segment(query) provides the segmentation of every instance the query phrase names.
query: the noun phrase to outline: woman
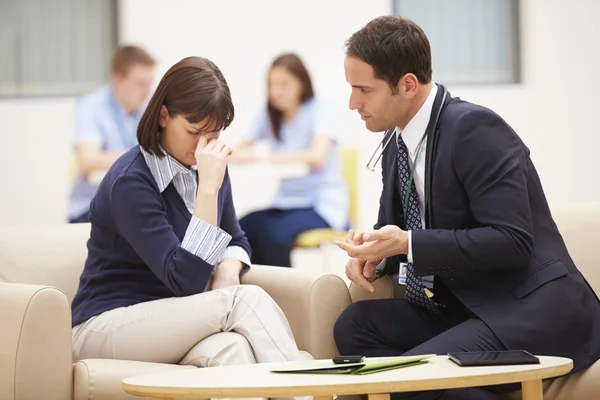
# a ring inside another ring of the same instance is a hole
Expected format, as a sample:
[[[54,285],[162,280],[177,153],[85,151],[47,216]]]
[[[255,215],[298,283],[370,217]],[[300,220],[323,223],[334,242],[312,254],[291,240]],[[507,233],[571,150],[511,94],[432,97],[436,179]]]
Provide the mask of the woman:
[[[248,140],[237,149],[232,161],[245,162],[257,160],[252,151],[252,145],[259,140],[268,140],[271,150],[265,161],[278,164],[287,163],[305,163],[309,168],[309,173],[304,176],[283,181],[274,200],[269,209],[252,213],[240,220],[240,224],[248,239],[252,249],[252,262],[258,264],[291,266],[290,255],[297,237],[304,231],[320,228],[346,229],[348,224],[348,194],[341,170],[338,149],[338,138],[334,128],[330,125],[326,111],[315,99],[310,77],[300,58],[294,54],[284,54],[274,59],[268,74],[268,103],[259,116]]]
[[[220,132],[233,121],[234,111],[228,86],[219,69],[209,60],[193,57],[176,63],[163,77],[139,123],[137,135],[140,146],[132,149],[116,161],[102,182],[90,208],[91,234],[88,244],[88,255],[73,304],[73,359],[104,358],[193,365],[201,367],[234,364],[298,360],[299,353],[286,318],[274,301],[261,289],[255,286],[240,285],[240,275],[249,268],[249,245],[236,219],[232,203],[230,182],[226,170],[226,160],[232,151],[219,140]]]

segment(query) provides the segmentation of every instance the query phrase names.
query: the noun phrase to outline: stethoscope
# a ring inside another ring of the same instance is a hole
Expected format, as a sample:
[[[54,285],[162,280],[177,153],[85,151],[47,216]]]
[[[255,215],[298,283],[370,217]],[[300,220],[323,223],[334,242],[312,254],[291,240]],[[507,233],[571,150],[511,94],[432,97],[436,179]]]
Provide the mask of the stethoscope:
[[[390,130],[392,131],[387,131],[390,133],[388,137],[385,136],[379,144],[375,149],[368,161],[366,167],[369,171],[374,172],[376,171],[376,167],[383,155],[385,150],[391,141],[395,136],[395,129]],[[443,85],[439,85],[443,92],[442,95],[442,100],[435,119],[434,121],[433,128],[435,131],[438,127],[439,119],[444,106],[447,95],[447,90]],[[417,147],[417,151],[413,165],[413,170],[416,165],[416,158],[417,158],[423,143],[428,134],[427,129],[419,142]],[[411,176],[413,175],[414,171],[411,172]],[[373,163],[373,158],[375,160]]]

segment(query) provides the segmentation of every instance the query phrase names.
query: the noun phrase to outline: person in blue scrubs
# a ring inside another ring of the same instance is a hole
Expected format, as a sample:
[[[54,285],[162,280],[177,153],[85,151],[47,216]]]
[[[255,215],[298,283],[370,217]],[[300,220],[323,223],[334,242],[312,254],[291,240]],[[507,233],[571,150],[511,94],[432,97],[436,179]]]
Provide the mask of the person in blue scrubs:
[[[304,163],[309,167],[309,173],[301,177],[284,179],[269,209],[251,213],[239,221],[252,247],[252,263],[291,267],[290,255],[297,237],[303,232],[318,228],[346,229],[348,225],[348,193],[342,172],[339,154],[339,132],[332,125],[328,111],[315,97],[310,77],[301,59],[296,54],[282,54],[272,62],[268,75],[268,102],[256,119],[248,140],[241,144],[232,155],[230,162],[248,162],[257,161],[256,153],[252,151],[253,144],[260,140],[268,140],[271,150],[265,161],[273,164]]]
[[[143,49],[133,46],[123,46],[115,51],[112,61],[112,82],[84,96],[77,102],[75,112],[74,141],[75,151],[78,167],[77,175],[71,192],[68,210],[68,219],[70,223],[87,222],[90,203],[99,186],[88,178],[95,172],[104,173],[127,150],[137,145],[136,133],[137,127],[149,97],[154,76],[155,60]]]

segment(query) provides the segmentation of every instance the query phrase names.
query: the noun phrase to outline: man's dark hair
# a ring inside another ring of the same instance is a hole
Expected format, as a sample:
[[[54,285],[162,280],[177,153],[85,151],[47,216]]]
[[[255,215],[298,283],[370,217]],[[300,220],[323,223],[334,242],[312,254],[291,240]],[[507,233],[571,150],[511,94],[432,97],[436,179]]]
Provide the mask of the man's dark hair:
[[[408,73],[413,73],[421,84],[430,83],[432,75],[430,43],[422,29],[411,20],[397,16],[382,16],[374,19],[361,29],[353,34],[346,42],[346,55],[360,60],[368,64],[373,68],[376,78],[385,80],[394,92],[400,79]]]

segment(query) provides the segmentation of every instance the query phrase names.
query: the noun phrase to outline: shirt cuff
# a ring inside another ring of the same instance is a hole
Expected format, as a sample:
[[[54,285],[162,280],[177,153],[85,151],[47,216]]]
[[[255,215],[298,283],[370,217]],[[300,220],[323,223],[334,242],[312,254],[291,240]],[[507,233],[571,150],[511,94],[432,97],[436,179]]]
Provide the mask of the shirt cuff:
[[[407,262],[411,264],[413,264],[412,245],[412,231],[409,230],[408,233],[408,245]]]
[[[212,225],[207,222],[192,215],[190,222],[188,226],[181,245],[184,249],[197,256],[209,264],[215,266],[231,240],[231,235],[219,228]]]
[[[251,263],[249,254],[247,253],[245,249],[239,246],[228,246],[224,251],[221,256],[218,260],[218,264],[227,258],[232,258],[240,261],[243,265],[240,275],[248,271],[250,267]]]

